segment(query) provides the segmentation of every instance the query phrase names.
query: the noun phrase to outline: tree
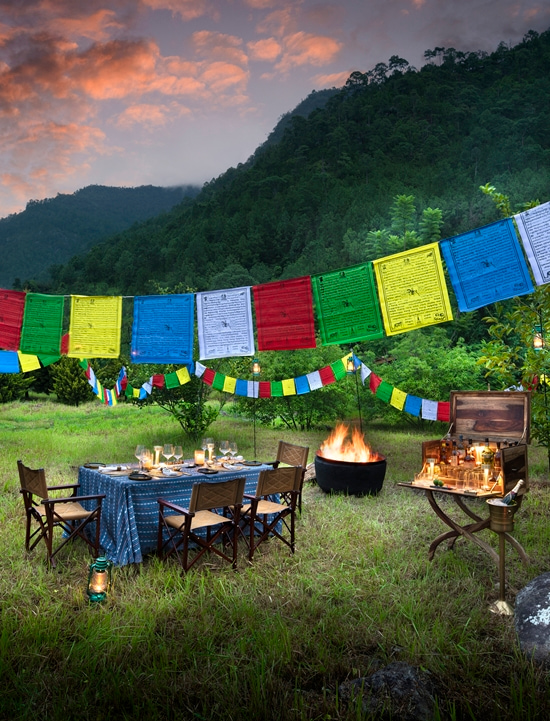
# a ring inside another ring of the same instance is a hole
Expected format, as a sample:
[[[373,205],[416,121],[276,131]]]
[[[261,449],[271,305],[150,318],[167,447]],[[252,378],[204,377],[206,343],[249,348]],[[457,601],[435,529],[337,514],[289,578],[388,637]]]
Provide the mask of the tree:
[[[25,396],[32,382],[32,377],[23,375],[22,373],[10,374],[12,373],[2,373],[0,376],[0,403],[6,403],[19,400]]]
[[[78,359],[64,356],[51,367],[51,374],[53,390],[60,402],[69,405],[77,406],[83,402],[89,401],[93,399],[93,391],[83,370],[79,363]]]

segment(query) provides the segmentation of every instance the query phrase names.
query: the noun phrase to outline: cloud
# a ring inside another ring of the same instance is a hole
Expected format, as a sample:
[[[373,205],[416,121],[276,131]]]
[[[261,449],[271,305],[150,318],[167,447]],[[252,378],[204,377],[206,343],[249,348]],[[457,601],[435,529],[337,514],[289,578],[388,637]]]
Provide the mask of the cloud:
[[[113,31],[123,30],[124,24],[116,19],[116,14],[113,10],[101,9],[96,12],[86,16],[80,17],[73,17],[53,18],[48,25],[49,31],[63,36],[87,38],[96,41],[106,41],[110,36]]]
[[[261,61],[274,62],[281,53],[282,52],[282,48],[279,42],[273,38],[267,38],[252,42],[247,43],[247,47],[250,53],[251,59]]]
[[[116,120],[117,127],[127,129],[137,125],[141,126],[149,130],[153,130],[166,125],[183,116],[190,114],[190,109],[177,103],[165,104],[154,104],[140,103],[128,107],[120,114]]]
[[[211,4],[205,0],[142,0],[144,6],[148,7],[153,10],[170,10],[174,16],[179,16],[185,21],[193,20],[210,13],[217,14]]]
[[[332,62],[338,54],[342,48],[342,43],[332,38],[325,36],[317,36],[302,32],[298,32],[283,38],[283,56],[279,63],[275,66],[277,70],[283,73],[289,72],[292,68],[307,65],[321,66]]]
[[[199,31],[192,34],[192,43],[194,48],[199,56],[211,60],[221,60],[229,62],[236,63],[246,66],[248,62],[248,58],[242,49],[243,44],[243,40],[235,36],[216,32],[206,31]]]
[[[349,70],[336,73],[315,76],[313,79],[315,86],[324,88],[335,87],[339,88],[345,85],[350,75],[353,71]]]

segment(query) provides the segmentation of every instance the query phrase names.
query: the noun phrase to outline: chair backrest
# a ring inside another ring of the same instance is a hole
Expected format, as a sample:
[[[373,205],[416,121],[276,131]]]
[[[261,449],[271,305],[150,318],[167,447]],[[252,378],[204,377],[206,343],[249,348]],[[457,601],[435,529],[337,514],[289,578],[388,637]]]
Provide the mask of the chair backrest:
[[[281,467],[271,470],[265,470],[260,472],[256,492],[257,496],[265,496],[275,494],[287,493],[291,491],[300,491],[302,475],[302,468],[299,466]]]
[[[48,499],[48,492],[44,469],[31,469],[24,465],[19,459],[17,462],[19,474],[21,489],[27,493],[38,496],[42,499]]]
[[[189,511],[194,512],[237,505],[242,503],[245,485],[245,478],[234,479],[212,483],[208,482],[194,483],[192,490]]]
[[[278,445],[277,458],[278,463],[283,463],[290,466],[299,466],[306,469],[309,451],[309,448],[296,445],[280,440]]]

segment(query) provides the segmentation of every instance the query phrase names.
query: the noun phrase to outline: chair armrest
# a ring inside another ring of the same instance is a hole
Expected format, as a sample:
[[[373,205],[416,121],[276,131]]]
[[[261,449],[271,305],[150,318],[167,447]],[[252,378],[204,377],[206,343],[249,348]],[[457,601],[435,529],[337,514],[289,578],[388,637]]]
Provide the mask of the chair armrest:
[[[81,501],[96,500],[101,501],[105,498],[105,494],[100,495],[76,496],[48,499],[42,499],[41,503],[45,505],[52,505],[60,503],[74,503],[76,499],[79,503]]]
[[[280,461],[276,460],[275,461],[271,461],[269,462],[267,461],[263,462],[264,465],[268,465],[274,467],[272,468],[277,468],[280,463]]]
[[[71,488],[76,489],[80,487],[79,483],[76,484],[62,485],[51,486],[47,486],[48,491],[49,490],[58,490],[69,489]]]
[[[248,494],[247,493],[243,494],[243,496],[244,499],[252,500],[256,499],[256,496],[252,494]]]
[[[174,503],[167,501],[163,499],[157,499],[159,506],[163,508],[167,508],[176,512],[187,515],[194,516],[195,514],[190,512],[189,509],[180,506]]]

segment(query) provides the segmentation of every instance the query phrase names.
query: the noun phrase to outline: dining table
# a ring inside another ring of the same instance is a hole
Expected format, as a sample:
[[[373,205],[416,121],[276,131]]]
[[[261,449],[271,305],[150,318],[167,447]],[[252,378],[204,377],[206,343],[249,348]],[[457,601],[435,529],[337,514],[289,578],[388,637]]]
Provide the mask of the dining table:
[[[152,476],[145,480],[132,480],[131,476],[135,474],[136,468],[127,464],[87,464],[80,466],[78,471],[79,495],[104,494],[100,527],[100,544],[103,554],[117,566],[141,563],[146,555],[156,552],[159,520],[158,498],[162,498],[185,508],[189,505],[193,484],[200,482],[215,482],[245,477],[245,493],[254,493],[261,470],[271,469],[272,465],[251,462],[248,466],[246,462],[220,465],[215,473],[206,474],[191,463],[184,463],[179,471],[158,469],[145,473]]]

